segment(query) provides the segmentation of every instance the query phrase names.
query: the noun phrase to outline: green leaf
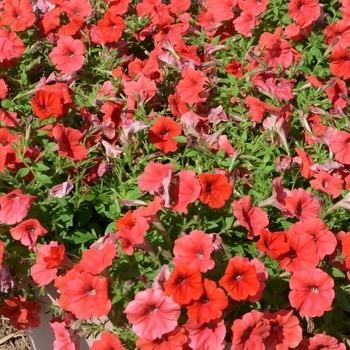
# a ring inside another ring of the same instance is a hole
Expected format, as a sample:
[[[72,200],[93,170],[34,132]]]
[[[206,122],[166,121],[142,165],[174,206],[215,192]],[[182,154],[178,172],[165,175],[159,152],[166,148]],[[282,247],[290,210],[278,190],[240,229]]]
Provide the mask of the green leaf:
[[[93,234],[86,230],[82,229],[81,229],[73,232],[72,235],[74,238],[74,242],[77,243],[84,243],[92,240],[96,240],[96,238]]]
[[[38,173],[36,173],[36,180],[38,183],[47,184],[51,184],[52,182],[52,178],[44,174]]]
[[[348,297],[348,293],[344,291],[341,287],[337,286],[334,287],[335,293],[335,299],[342,310],[349,312],[350,311]]]
[[[16,174],[16,178],[22,178],[26,176],[30,171],[30,169],[25,167],[26,168],[22,168],[18,170]]]
[[[172,137],[172,139],[180,143],[187,143],[187,140],[185,136],[179,135],[181,136],[176,136]]]
[[[51,169],[42,162],[37,162],[39,163],[35,163],[32,168],[35,170],[40,171],[47,171]]]
[[[331,275],[336,278],[344,278],[347,276],[337,268],[336,267],[332,267],[331,271]]]
[[[86,207],[82,208],[79,208],[77,212],[76,210],[75,216],[75,220],[78,227],[82,227],[85,224],[91,219],[92,215],[92,210]]]
[[[9,100],[5,99],[6,100],[2,100],[1,105],[3,107],[7,109],[11,109],[12,108],[12,104]]]

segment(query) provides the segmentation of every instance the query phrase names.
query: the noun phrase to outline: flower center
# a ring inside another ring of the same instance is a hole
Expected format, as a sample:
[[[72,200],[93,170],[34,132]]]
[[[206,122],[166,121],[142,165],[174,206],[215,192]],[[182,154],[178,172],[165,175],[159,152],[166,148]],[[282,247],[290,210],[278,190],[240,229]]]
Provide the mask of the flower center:
[[[153,305],[149,307],[148,312],[150,313],[158,310],[159,309],[155,306]]]
[[[315,293],[315,294],[319,294],[319,290],[318,287],[314,286],[311,288],[311,291]]]
[[[96,290],[94,289],[92,289],[88,291],[88,294],[91,295],[95,295],[96,294]]]
[[[197,253],[197,255],[199,258],[199,259],[203,260],[204,256],[204,252],[202,251],[201,251]]]
[[[242,277],[242,275],[241,274],[237,274],[235,277],[236,280],[240,280]]]

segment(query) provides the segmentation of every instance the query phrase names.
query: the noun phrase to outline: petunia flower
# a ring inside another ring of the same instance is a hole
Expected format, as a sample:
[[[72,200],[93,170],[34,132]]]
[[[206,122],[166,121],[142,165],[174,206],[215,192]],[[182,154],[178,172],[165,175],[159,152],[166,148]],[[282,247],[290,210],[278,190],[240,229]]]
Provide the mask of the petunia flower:
[[[178,149],[177,142],[172,138],[181,134],[181,127],[170,117],[165,117],[161,116],[156,120],[154,124],[150,129],[148,134],[148,138],[151,143],[155,145],[156,148],[160,150],[165,154],[170,152],[174,152]]]
[[[299,319],[293,314],[293,310],[279,310],[272,314],[267,309],[264,313],[263,319],[267,321],[270,327],[270,332],[268,337],[264,339],[264,346],[268,349],[284,350],[288,348],[296,348],[302,339],[302,328],[300,325]]]
[[[56,47],[52,51],[49,56],[53,64],[55,64],[57,69],[60,70],[63,74],[77,71],[82,68],[85,60],[84,56],[86,49],[84,45],[81,40],[74,39],[70,36],[63,36],[58,39]]]
[[[146,218],[139,216],[134,216],[129,210],[123,218],[117,220],[116,224],[117,226],[117,232],[116,237],[122,244],[121,248],[127,255],[132,255],[134,251],[134,247],[137,245],[141,245],[145,240],[144,233],[149,229],[149,225]]]
[[[199,102],[203,102],[206,101],[208,94],[203,91],[204,84],[207,82],[207,78],[205,76],[203,72],[190,68],[186,68],[182,74],[182,78],[179,82],[176,88],[177,93],[180,95],[180,101],[185,103],[192,104]]]
[[[201,201],[205,204],[207,204],[212,208],[220,208],[224,206],[226,202],[230,197],[232,193],[232,186],[230,185],[226,176],[218,174],[201,173],[198,178],[201,188],[199,199]]]
[[[58,152],[60,156],[68,158],[77,161],[81,161],[87,156],[88,152],[85,146],[79,145],[83,138],[83,134],[79,130],[69,127],[65,127],[61,124],[58,124],[53,128],[52,133],[53,137],[57,140],[58,146]]]
[[[248,234],[247,238],[251,240],[256,236],[258,236],[261,230],[269,224],[269,221],[267,213],[259,207],[252,207],[250,201],[251,197],[247,196],[238,200],[233,201],[232,205],[234,210],[234,215],[239,221],[240,225],[248,229]]]
[[[35,219],[29,219],[22,222],[18,225],[10,230],[11,236],[16,240],[20,240],[22,244],[32,250],[35,250],[38,236],[44,236],[48,231],[43,227],[41,225],[39,221]]]
[[[183,264],[176,267],[164,284],[165,295],[172,296],[173,300],[180,305],[189,304],[193,300],[199,300],[203,294],[204,290],[202,282],[202,276],[198,267],[192,269],[188,268],[187,264]]]
[[[101,333],[101,340],[95,340],[91,346],[89,350],[125,350],[125,349],[121,344],[120,339],[115,335],[106,331]]]
[[[70,268],[73,264],[68,258],[65,253],[65,248],[63,244],[58,245],[57,241],[52,241],[47,245],[43,245],[37,248],[38,255],[35,263],[30,269],[32,278],[39,286],[43,286],[48,284],[56,278],[58,273],[58,268],[63,267]]]
[[[310,24],[316,21],[320,15],[321,9],[319,5],[318,0],[291,0],[288,5],[289,15],[292,19],[295,19],[296,23],[302,28],[306,27]]]
[[[289,252],[289,246],[287,243],[287,239],[284,232],[282,231],[277,232],[273,232],[273,233],[266,229],[261,229],[260,234],[260,240],[256,243],[256,247],[271,257],[271,258],[276,259],[280,256],[288,252]]]
[[[161,337],[165,334],[174,330],[178,323],[178,319],[181,313],[180,306],[169,297],[165,295],[162,290],[147,289],[136,294],[135,299],[128,304],[124,312],[132,326],[134,333],[140,337],[151,341]]]
[[[321,170],[318,174],[314,174],[315,179],[310,181],[310,183],[311,187],[315,189],[326,193],[331,195],[333,197],[331,198],[336,198],[340,196],[340,191],[343,187],[344,183],[344,181],[333,176],[326,172]]]
[[[172,196],[173,202],[172,209],[178,212],[182,212],[186,214],[189,212],[187,208],[188,204],[195,202],[198,198],[200,194],[201,188],[198,180],[194,171],[190,170],[181,170],[177,175],[179,180],[172,190]]]
[[[108,297],[108,282],[107,278],[92,274],[83,270],[79,265],[75,265],[73,269],[69,271],[64,275],[58,276],[55,281],[55,287],[60,289],[61,294],[58,303],[61,308],[74,313],[77,318],[85,319],[86,320],[92,317],[97,317],[106,316],[109,312],[111,308],[111,302]]]
[[[304,339],[298,346],[298,350],[320,350],[318,349],[327,350],[346,350],[346,346],[344,343],[340,343],[337,339],[331,336],[324,334],[317,334],[313,337]]]
[[[350,137],[350,133],[349,133],[345,131],[336,130],[333,134],[331,140],[329,141],[329,145],[330,151],[332,151],[335,155],[335,159],[339,162],[343,164],[350,164],[350,160],[348,156],[350,152],[350,143],[349,145]]]
[[[13,327],[20,330],[24,330],[30,328],[28,327],[34,328],[39,327],[40,323],[40,319],[39,312],[41,307],[39,303],[35,302],[29,301],[25,298],[21,296],[17,297],[12,295],[11,297],[3,301],[2,307],[0,309],[0,315],[9,318]]]
[[[204,279],[203,282],[204,288],[204,292],[200,299],[191,301],[188,305],[185,305],[188,311],[187,312],[189,318],[201,324],[210,322],[210,321],[221,317],[223,311],[228,305],[228,297],[222,289],[217,287],[215,282],[208,279]]]
[[[183,350],[188,338],[187,337],[185,329],[183,327],[177,326],[175,329],[165,334],[163,334],[161,338],[157,338],[153,340],[148,340],[144,338],[140,338],[136,341],[135,345],[142,350],[163,350],[167,349],[172,350]]]
[[[111,11],[107,11],[102,19],[98,21],[98,27],[102,35],[103,41],[107,43],[108,42],[116,42],[121,38],[123,30],[124,30],[125,26],[123,18],[120,16],[116,16],[116,14]]]
[[[326,273],[320,269],[316,268],[316,269],[309,271],[304,270],[295,272],[291,277],[289,283],[291,290],[289,294],[289,300],[292,306],[298,310],[301,317],[319,317],[323,315],[325,311],[330,311],[332,308],[332,302],[335,296],[335,293],[333,289],[334,285],[334,280]]]
[[[4,224],[11,225],[15,224],[21,221],[27,214],[29,209],[34,201],[38,197],[34,196],[30,196],[23,194],[23,190],[16,190],[11,192],[6,195],[0,197],[0,207],[1,205],[0,214],[0,222]]]
[[[306,270],[310,271],[316,268],[320,260],[319,256],[317,253],[317,247],[313,237],[305,232],[300,233],[296,234],[297,233],[292,230],[285,233],[287,239],[287,243],[289,246],[289,250],[285,253],[275,258],[279,261],[279,266],[287,271],[295,272],[297,271]]]
[[[201,272],[206,272],[214,268],[215,262],[211,258],[210,254],[214,249],[211,237],[207,234],[202,231],[197,230],[193,230],[187,235],[181,237],[175,241],[175,245],[173,251],[175,256],[173,260],[175,267],[185,263],[191,269],[195,268],[199,268]]]
[[[36,19],[35,14],[33,10],[33,6],[29,0],[11,0],[5,2],[3,9],[2,16],[1,20],[3,25],[10,27],[12,31],[17,32],[23,32],[29,27],[33,25]]]
[[[66,326],[65,322],[51,322],[50,325],[53,331],[55,339],[53,343],[53,350],[62,350],[60,349],[69,350],[79,350],[79,343],[75,343],[75,342],[69,331],[66,327]]]
[[[260,288],[260,284],[258,279],[255,264],[250,264],[249,259],[236,256],[230,259],[224,275],[219,281],[219,283],[224,289],[230,293],[230,297],[234,300],[238,301],[245,300],[250,296],[255,296],[259,292]]]
[[[191,349],[207,349],[224,350],[226,343],[224,339],[226,334],[226,329],[224,321],[222,318],[218,318],[206,323],[199,323],[189,319],[183,326],[188,333],[188,344]]]
[[[259,350],[265,350],[264,340],[269,336],[270,327],[268,322],[263,318],[264,314],[253,309],[252,311],[243,315],[242,319],[236,319],[233,324],[231,328],[233,334],[232,337],[232,350],[250,349]]]

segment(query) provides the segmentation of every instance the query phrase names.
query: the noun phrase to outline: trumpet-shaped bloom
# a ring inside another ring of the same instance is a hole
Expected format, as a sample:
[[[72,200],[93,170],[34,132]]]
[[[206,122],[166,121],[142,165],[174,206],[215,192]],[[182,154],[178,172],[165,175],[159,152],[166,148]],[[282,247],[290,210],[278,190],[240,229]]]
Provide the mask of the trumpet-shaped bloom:
[[[326,273],[318,268],[311,271],[306,271],[306,270],[295,272],[290,279],[290,285],[291,291],[289,294],[289,300],[292,306],[299,311],[301,317],[307,316],[310,317],[319,317],[323,315],[325,311],[328,311],[332,309],[331,305],[335,295],[333,288],[334,286],[334,280]]]
[[[232,193],[232,186],[230,185],[226,176],[218,174],[201,173],[198,178],[201,188],[201,190],[199,198],[204,204],[208,204],[210,208],[222,208],[225,204],[226,200],[228,200]]]
[[[80,131],[70,127],[65,127],[61,124],[57,124],[52,131],[53,137],[57,140],[58,146],[58,152],[62,157],[66,157],[73,160],[77,161],[81,161],[87,156],[88,152],[85,146],[79,145],[83,138],[83,134]]]
[[[39,327],[40,323],[40,318],[39,313],[41,306],[36,302],[32,302],[28,300],[21,296],[17,297],[16,296],[12,296],[4,301],[0,310],[0,314],[10,319],[11,323],[14,328],[21,330],[28,329],[29,327],[34,328]]]
[[[25,31],[29,27],[33,25],[36,19],[36,17],[33,11],[33,6],[29,0],[7,0],[4,5],[2,15],[2,24],[10,27],[12,31],[16,32],[20,32]]]
[[[223,318],[218,318],[202,324],[189,319],[183,327],[187,330],[189,339],[188,342],[189,347],[194,350],[198,349],[209,350],[220,350],[224,349],[225,345],[224,339],[226,334],[226,329]]]
[[[136,335],[151,341],[157,338],[161,338],[165,334],[174,330],[178,323],[178,319],[180,315],[180,306],[169,297],[165,295],[162,290],[147,289],[136,294],[135,299],[129,303],[124,311],[129,321],[132,325],[132,328]]]
[[[39,286],[43,286],[48,284],[56,278],[58,272],[58,268],[66,265],[70,266],[70,262],[67,257],[65,253],[65,248],[63,244],[59,245],[56,241],[52,241],[47,245],[43,245],[37,248],[38,254],[36,262],[31,268],[31,275],[33,279]]]
[[[165,295],[172,296],[174,301],[181,305],[185,304],[189,304],[193,300],[199,300],[203,294],[204,290],[202,282],[202,276],[198,268],[192,269],[188,268],[187,264],[183,264],[176,267],[175,269],[165,283],[164,282]]]
[[[175,241],[174,254],[175,256],[173,260],[175,266],[178,266],[182,264],[187,264],[189,268],[199,268],[201,272],[206,272],[214,268],[215,262],[211,259],[210,254],[214,249],[210,235],[204,233],[203,231],[193,230],[187,235],[181,237]]]
[[[57,46],[53,49],[49,56],[53,64],[55,64],[57,69],[61,71],[62,74],[75,72],[79,70],[83,65],[85,60],[84,56],[86,49],[83,43],[79,39],[74,39],[70,36],[62,36],[57,42]]]
[[[187,342],[187,336],[185,333],[185,329],[181,327],[177,326],[173,331],[163,334],[161,338],[157,338],[154,340],[148,340],[144,338],[139,338],[136,342],[136,346],[142,350],[182,350],[185,348],[183,347]]]
[[[98,340],[94,341],[94,342],[90,348],[90,350],[125,350],[125,349],[121,344],[119,338],[115,335],[111,333],[107,332],[103,332],[101,335],[101,340]]]
[[[208,279],[204,279],[203,283],[204,287],[204,292],[201,298],[195,301],[191,301],[186,307],[188,311],[188,316],[190,319],[202,324],[207,323],[213,320],[222,316],[222,312],[228,305],[228,297],[222,289],[217,287],[215,282]]]
[[[4,196],[0,196],[0,207],[1,205],[0,214],[0,222],[4,224],[11,225],[15,224],[21,221],[27,214],[29,209],[34,201],[38,197],[34,196],[29,196],[22,193],[24,192],[20,190],[16,190],[11,192]]]
[[[14,228],[10,229],[11,236],[16,240],[20,240],[22,244],[30,249],[35,249],[38,236],[44,236],[48,231],[42,227],[39,221],[35,219],[29,219],[22,222]]]
[[[252,349],[257,350],[265,350],[264,340],[269,336],[270,327],[267,321],[263,318],[264,314],[255,310],[250,311],[252,312],[247,313],[240,319],[236,319],[233,324],[231,328],[233,333],[232,342],[232,350]]]
[[[181,127],[170,117],[161,117],[156,120],[154,124],[150,129],[148,134],[148,138],[151,143],[155,145],[156,148],[160,150],[165,154],[176,151],[178,149],[177,142],[172,138],[181,134]]]
[[[63,275],[58,276],[55,281],[55,287],[60,289],[61,294],[58,303],[60,307],[75,314],[77,318],[85,319],[86,320],[92,317],[99,317],[107,315],[111,308],[111,302],[108,298],[108,282],[107,278],[92,274],[81,269],[80,265],[75,265],[73,269]]]
[[[231,298],[237,301],[245,300],[250,296],[255,296],[259,292],[260,288],[260,284],[257,275],[256,268],[254,264],[250,264],[249,259],[236,256],[230,260],[224,274],[224,276],[220,279],[219,283],[224,289],[230,293]]]
[[[250,196],[249,196],[233,201],[232,205],[234,210],[234,215],[239,221],[242,226],[248,229],[248,234],[247,238],[252,240],[255,236],[259,235],[261,230],[269,224],[269,220],[266,212],[262,209],[258,207],[252,207],[250,200]]]
[[[264,346],[268,349],[284,350],[288,348],[296,348],[302,339],[302,328],[299,321],[297,317],[293,315],[293,310],[280,310],[272,314],[268,310],[264,312],[264,319],[269,323],[270,329],[270,333],[268,337],[264,339]]]

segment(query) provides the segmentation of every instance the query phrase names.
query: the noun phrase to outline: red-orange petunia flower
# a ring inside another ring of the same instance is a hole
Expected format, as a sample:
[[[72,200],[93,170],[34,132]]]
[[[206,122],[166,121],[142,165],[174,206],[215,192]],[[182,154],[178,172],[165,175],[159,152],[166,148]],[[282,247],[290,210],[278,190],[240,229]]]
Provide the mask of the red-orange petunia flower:
[[[57,118],[62,116],[67,111],[67,107],[63,105],[61,97],[59,94],[44,90],[38,90],[32,98],[31,103],[33,110],[34,114],[42,120],[48,119],[53,116]]]
[[[81,318],[86,320],[92,317],[97,317],[106,316],[109,312],[111,308],[111,302],[108,298],[108,282],[107,278],[92,274],[83,270],[80,265],[75,265],[73,269],[63,275],[58,276],[55,281],[55,287],[60,289],[61,294],[58,303],[61,308],[74,313],[77,318]]]
[[[329,142],[329,147],[331,151],[335,154],[335,159],[339,162],[343,164],[350,164],[350,160],[349,156],[350,152],[350,133],[349,133],[345,131],[336,130],[333,134],[330,141]]]
[[[30,249],[35,249],[37,241],[38,236],[44,236],[48,231],[43,227],[41,225],[39,221],[35,219],[29,219],[22,222],[17,226],[9,230],[12,236],[16,240],[20,240],[22,244]]]
[[[181,134],[181,128],[178,123],[175,122],[171,117],[167,117],[161,116],[156,120],[154,124],[150,129],[148,134],[148,138],[151,143],[155,145],[156,148],[160,150],[165,154],[170,152],[174,152],[178,149],[177,142],[172,138]]]
[[[343,47],[341,46],[337,46],[332,52],[330,56],[329,57],[330,62],[331,60],[330,66],[330,70],[333,75],[340,77],[344,79],[349,79],[350,77],[350,53],[348,50],[347,46]]]
[[[9,318],[14,328],[22,330],[27,329],[30,327],[33,328],[39,327],[40,323],[39,311],[41,307],[37,302],[33,302],[29,301],[21,296],[17,297],[13,296],[4,301],[0,310],[0,314],[8,318]]]
[[[20,32],[24,31],[29,27],[35,23],[36,17],[33,11],[33,6],[29,0],[7,0],[4,5],[4,10],[2,13],[2,25],[8,26],[15,32]]]
[[[198,178],[201,188],[201,192],[199,198],[204,204],[208,204],[212,208],[222,208],[225,204],[226,200],[228,200],[232,193],[232,186],[230,185],[226,176],[219,174],[201,173]]]
[[[233,201],[232,205],[234,210],[234,216],[238,219],[241,226],[242,226],[249,230],[247,238],[252,240],[255,236],[259,235],[261,230],[269,224],[268,214],[262,209],[258,207],[252,207],[250,200],[250,196],[247,196],[234,201]]]
[[[173,260],[175,267],[183,264],[187,264],[189,268],[199,268],[201,272],[206,272],[214,268],[215,262],[211,258],[211,253],[214,249],[211,236],[210,235],[198,230],[192,230],[189,235],[185,235],[176,240],[175,239],[174,254],[175,256]]]
[[[311,271],[302,270],[304,271],[295,272],[290,279],[290,287],[291,291],[289,294],[289,300],[292,306],[298,310],[301,317],[307,316],[310,317],[319,317],[323,315],[325,311],[328,311],[332,309],[332,302],[335,296],[335,293],[333,289],[334,285],[334,280],[326,273],[320,269],[317,268]]]
[[[204,323],[209,322],[214,319],[221,317],[222,311],[227,307],[228,303],[228,297],[222,289],[217,287],[215,282],[208,279],[204,279],[203,283],[204,287],[204,292],[202,296],[199,300],[193,301],[189,304],[186,307],[188,311],[188,317],[193,320],[199,323]]]
[[[203,91],[204,84],[206,83],[207,79],[204,74],[200,71],[191,68],[187,68],[182,75],[182,80],[180,80],[176,88],[177,92],[180,96],[180,101],[190,104],[193,104],[197,102],[204,102],[207,98],[207,93]]]
[[[264,252],[272,258],[277,259],[281,255],[287,253],[289,250],[289,246],[286,241],[286,237],[284,231],[277,232],[273,232],[273,233],[266,229],[261,229],[260,234],[260,238],[256,245],[257,248]]]
[[[106,331],[101,334],[101,340],[98,340],[94,341],[94,342],[90,348],[90,350],[108,350],[106,349],[115,350],[125,350],[125,349],[121,344],[119,338],[115,335]]]
[[[306,27],[313,22],[317,20],[320,15],[321,11],[318,0],[291,0],[289,4],[288,3],[288,8],[289,12],[288,13],[291,18],[295,19],[297,24],[302,28]]]
[[[98,27],[101,31],[104,42],[116,42],[121,38],[122,34],[122,32],[125,27],[124,21],[122,17],[116,15],[110,11],[107,11],[104,16],[104,18],[99,21],[98,22]]]
[[[225,271],[225,275],[220,279],[219,283],[224,289],[230,293],[231,298],[237,301],[245,300],[250,296],[254,296],[259,292],[260,288],[260,284],[257,276],[256,267],[252,264],[250,264],[248,259],[236,256],[230,260],[227,267]]]
[[[73,160],[78,161],[82,161],[86,156],[88,152],[85,146],[81,146],[80,143],[83,138],[83,134],[78,130],[74,129],[70,127],[65,127],[61,124],[57,124],[52,131],[52,135],[57,141],[59,147],[58,152],[62,157],[66,157]]]
[[[174,271],[171,274],[168,280],[164,284],[165,291],[165,295],[172,296],[174,301],[181,305],[185,304],[189,304],[192,300],[196,300],[200,299],[204,291],[201,274],[199,268],[192,269],[188,268],[187,264],[183,264],[176,267]]]
[[[16,190],[11,192],[4,196],[0,196],[0,222],[4,224],[12,225],[17,223],[21,221],[27,214],[29,209],[34,201],[38,197],[34,196],[29,196],[22,193],[24,192],[20,190]]]

